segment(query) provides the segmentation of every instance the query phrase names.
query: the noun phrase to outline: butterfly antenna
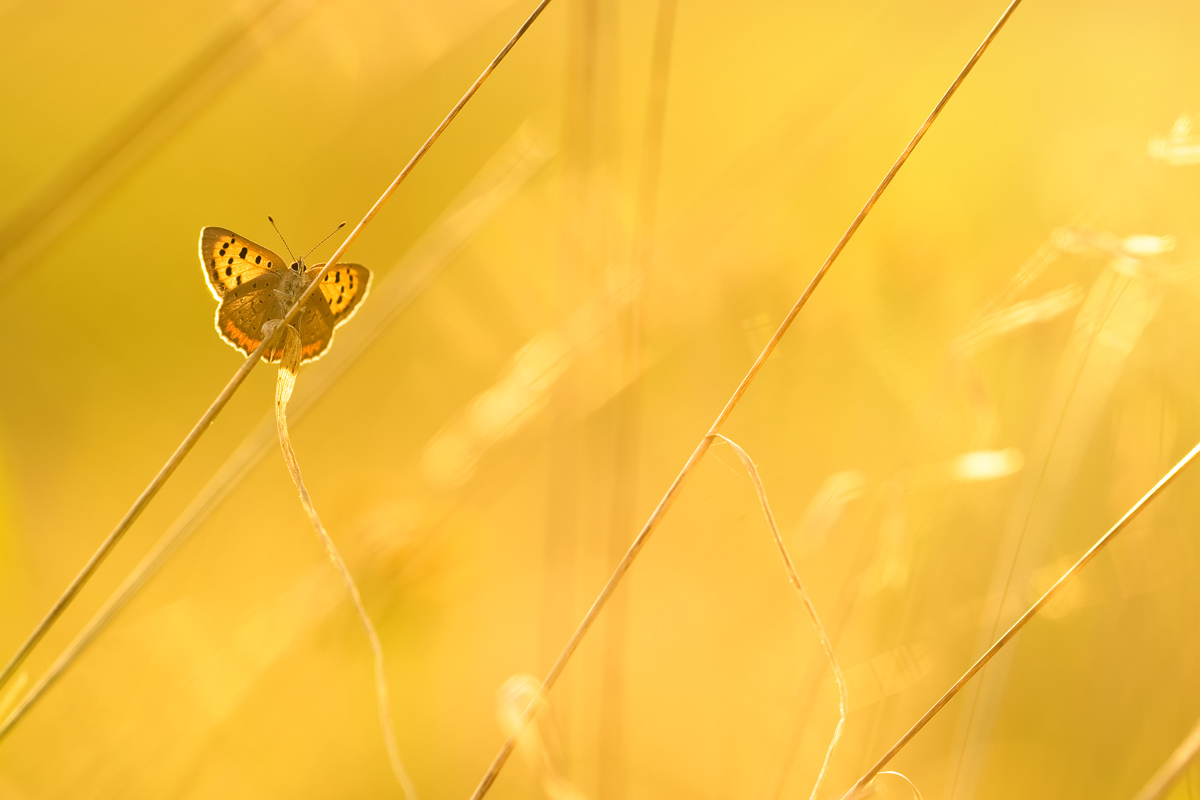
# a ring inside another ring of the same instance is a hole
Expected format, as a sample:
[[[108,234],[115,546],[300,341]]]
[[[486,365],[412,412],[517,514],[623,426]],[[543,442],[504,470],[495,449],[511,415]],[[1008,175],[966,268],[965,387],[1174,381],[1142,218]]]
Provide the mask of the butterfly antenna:
[[[287,250],[293,261],[294,262],[300,261],[294,255],[272,217],[268,214],[268,219]]]
[[[323,244],[338,231],[347,224],[343,221],[329,234],[321,240],[318,244],[308,251],[303,258],[307,259],[309,255]]]

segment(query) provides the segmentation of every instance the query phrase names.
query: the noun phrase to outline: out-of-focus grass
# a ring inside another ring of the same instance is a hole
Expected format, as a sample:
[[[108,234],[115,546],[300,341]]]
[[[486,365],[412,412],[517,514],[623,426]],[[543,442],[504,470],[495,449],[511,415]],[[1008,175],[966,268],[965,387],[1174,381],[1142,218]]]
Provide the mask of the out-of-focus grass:
[[[1147,144],[1198,104],[1192,5],[1026,4],[850,247],[727,429],[756,458],[781,525],[847,670],[851,713],[827,786],[849,784],[979,651],[1011,529],[1045,463],[1050,475],[1032,502],[1043,533],[1015,572],[1011,602],[1024,602],[1196,440],[1196,167],[1147,160]],[[499,744],[495,692],[514,673],[540,674],[609,571],[616,399],[625,386],[608,274],[629,252],[656,5],[558,0],[349,255],[374,269],[393,264],[531,115],[563,154],[504,207],[292,432],[318,507],[357,576],[386,647],[401,749],[426,797],[466,794]],[[211,331],[212,301],[194,260],[198,228],[217,223],[266,243],[268,212],[300,247],[363,211],[527,10],[522,3],[379,4],[325,1],[117,185],[5,289],[0,426],[0,650],[15,647],[235,368],[238,358]],[[879,175],[1000,9],[936,2],[918,8],[877,0],[831,6],[680,4],[671,65],[657,242],[645,287],[637,516],[642,518]],[[352,795],[394,791],[375,721],[369,653],[275,457],[265,460],[0,749],[0,797]],[[799,743],[783,788],[794,795],[812,783],[837,712],[820,661],[741,477],[707,460],[626,585],[622,797],[754,796],[770,785],[794,728]],[[1075,595],[1023,634],[1006,673],[989,676],[994,715],[965,726],[966,702],[950,706],[897,764],[930,796],[980,797],[1131,796],[1198,716],[1193,478],[1186,478],[1085,575]],[[67,0],[0,7],[9,42],[0,57],[6,126],[0,213],[9,218],[247,4],[129,2],[97,8]],[[256,374],[28,665],[36,676],[269,407],[272,374]],[[1061,227],[1077,223],[1116,235],[1174,235],[1175,250],[1119,272],[1110,252],[1064,252],[1003,308],[1077,289],[1085,299],[964,352],[957,347],[1024,262]],[[599,784],[604,639],[586,642],[552,700],[559,774],[589,797]],[[464,419],[501,426],[453,481],[429,467],[431,450]],[[834,473],[863,476],[835,519],[813,536],[811,502]],[[1022,470],[990,480],[959,481],[964,453],[1019,451]],[[1124,280],[1142,312],[1090,331],[1087,314]],[[540,792],[541,776],[514,761],[495,788],[499,798]],[[1124,355],[1084,365],[1072,398],[1061,402],[1091,333],[1097,351]],[[1043,448],[1062,411],[1063,427],[1048,463]]]

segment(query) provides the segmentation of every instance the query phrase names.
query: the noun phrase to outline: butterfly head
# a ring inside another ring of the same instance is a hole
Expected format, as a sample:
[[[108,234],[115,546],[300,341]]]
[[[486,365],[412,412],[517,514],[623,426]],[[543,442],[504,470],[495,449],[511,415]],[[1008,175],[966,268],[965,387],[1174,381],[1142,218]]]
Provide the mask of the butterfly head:
[[[291,271],[296,274],[303,274],[306,270],[304,259],[347,223],[343,221],[333,231],[325,237],[314,247],[302,257],[297,258],[291,250],[275,223],[272,217],[268,216],[268,220],[275,229],[289,254],[294,260],[289,266]]]

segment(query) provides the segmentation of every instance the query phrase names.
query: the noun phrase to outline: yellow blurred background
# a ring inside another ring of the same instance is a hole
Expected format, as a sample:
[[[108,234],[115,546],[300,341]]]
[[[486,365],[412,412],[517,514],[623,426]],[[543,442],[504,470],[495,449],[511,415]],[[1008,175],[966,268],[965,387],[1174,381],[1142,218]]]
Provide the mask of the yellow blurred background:
[[[422,798],[466,798],[504,739],[511,701],[543,675],[634,534],[845,226],[1003,8],[999,3],[867,0],[830,4],[683,0],[665,25],[659,2],[556,0],[347,254],[375,272],[372,293],[324,358],[299,372],[292,435],[316,505],[354,572],[383,639],[400,748]],[[1179,119],[1200,108],[1200,11],[1195,4],[1026,0],[820,288],[723,431],[756,459],[785,539],[834,641],[851,696],[846,731],[820,796],[839,797],[1016,615],[1197,440],[1200,143]],[[0,216],[0,658],[8,659],[242,361],[212,330],[214,303],[195,256],[200,227],[219,224],[280,252],[268,213],[299,252],[361,216],[533,6],[529,0],[2,1]],[[9,709],[172,524],[193,535],[0,746],[0,798],[398,797],[377,723],[368,644],[297,500],[270,425],[274,368],[259,367],[0,699]],[[836,696],[820,646],[779,562],[751,485],[732,450],[718,444],[706,458],[551,696],[531,746],[518,752],[493,788],[494,798],[805,798],[837,718]],[[983,683],[951,704],[894,762],[930,798],[1125,798],[1135,793],[1200,715],[1195,477],[1186,475],[991,666]],[[655,73],[665,82],[662,137],[653,128]],[[668,72],[655,72],[655,44],[670,43]],[[880,797],[908,797],[902,783],[879,781]],[[1189,798],[1200,772],[1175,789]]]

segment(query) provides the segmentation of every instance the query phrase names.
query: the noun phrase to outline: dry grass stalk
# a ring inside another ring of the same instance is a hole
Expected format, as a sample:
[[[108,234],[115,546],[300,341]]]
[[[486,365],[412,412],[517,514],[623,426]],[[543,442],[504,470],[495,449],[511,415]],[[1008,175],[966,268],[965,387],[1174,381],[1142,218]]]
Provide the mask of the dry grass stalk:
[[[207,107],[217,94],[245,71],[272,44],[304,20],[322,0],[268,0],[238,13],[190,58],[89,146],[79,157],[0,227],[0,296],[11,290],[30,271],[26,268],[121,181],[175,135],[187,123]]]
[[[1160,800],[1166,796],[1169,791],[1200,752],[1200,720],[1166,761],[1135,797],[1134,800]]]
[[[238,369],[232,378],[128,511],[7,664],[0,674],[0,687],[11,677],[53,624],[58,619],[99,566],[140,515],[244,381],[272,342],[272,337],[266,335],[263,341]],[[539,4],[425,141],[362,219],[352,230],[281,321],[285,326],[294,319],[326,273],[340,258],[467,103],[552,0],[542,0]]]
[[[642,343],[644,324],[644,303],[655,236],[668,87],[678,0],[659,0],[656,18],[635,217],[628,277],[630,299],[619,319],[624,336],[622,357],[627,386],[618,398],[617,411],[614,494],[608,546],[613,558],[619,560],[628,530],[636,523],[636,506],[639,471],[638,447],[642,428],[640,373],[643,369]],[[600,800],[624,797],[623,711],[625,646],[628,629],[626,604],[618,598],[610,612],[604,650],[601,695],[600,741],[602,770],[597,795]]]
[[[292,394],[300,362],[302,345],[298,331],[291,325],[285,327],[283,356],[278,371],[275,404],[277,431],[285,463],[298,491],[302,505],[330,560],[352,600],[372,649],[378,712],[391,768],[406,797],[415,800],[416,792],[401,759],[391,718],[383,649],[376,630],[366,610],[356,584],[335,544],[320,520],[302,477],[298,462],[291,442],[286,420],[286,405]]]
[[[1008,629],[930,708],[843,796],[843,800],[859,797],[869,784],[914,736],[1041,610],[1050,602],[1060,589],[1084,568],[1103,548],[1138,516],[1142,510],[1186,468],[1200,452],[1200,444],[1197,444],[1177,463],[1100,538],[1036,601]]]
[[[339,348],[323,357],[319,378],[306,384],[307,392],[292,405],[293,421],[308,411],[382,333],[391,322],[428,283],[450,256],[549,158],[534,145],[523,143],[522,133],[503,147],[481,176],[473,181],[454,208],[404,257],[372,291],[373,303],[358,313],[352,338],[340,340]],[[36,703],[205,520],[225,500],[241,479],[269,450],[274,438],[272,415],[269,411],[177,518],[149,552],[7,716],[8,705],[0,702],[0,741],[4,738]],[[25,680],[18,676],[19,688],[24,689]],[[15,701],[18,692],[12,689],[9,693]]]
[[[723,441],[733,449],[749,474],[773,538],[780,554],[789,579],[799,596],[817,633],[833,674],[838,689],[839,719],[826,752],[823,762],[810,794],[810,800],[816,800],[818,792],[842,733],[846,718],[848,703],[846,684],[842,671],[835,654],[832,643],[801,580],[780,533],[769,504],[765,489],[756,466],[753,461],[741,447],[723,435],[715,433],[714,437]]]
[[[1017,582],[1020,568],[1044,542],[1054,523],[1038,521],[1045,508],[1040,502],[1053,480],[1057,457],[1063,452],[1071,452],[1078,437],[1070,434],[1070,429],[1087,419],[1088,398],[1096,396],[1094,383],[1091,391],[1080,391],[1095,352],[1105,350],[1105,341],[1102,337],[1126,296],[1137,285],[1134,279],[1108,267],[1094,283],[1092,292],[1101,289],[1101,294],[1092,296],[1098,307],[1086,302],[1076,321],[1077,345],[1069,345],[1063,361],[1066,370],[1060,396],[1054,389],[1046,409],[1046,433],[1035,440],[1030,459],[1041,464],[1027,493],[1014,506],[1014,513],[1024,505],[1024,510],[1013,522],[1011,545],[997,559],[997,577],[1004,576],[995,586],[996,602],[987,615],[991,619],[981,631],[985,638],[976,645],[981,648],[991,644],[1002,630],[1002,619],[1009,619],[1021,609],[1022,600],[1012,598],[1012,591]],[[994,693],[1007,668],[1003,659],[970,691],[951,781],[954,788],[978,769],[978,758],[970,755],[978,751],[969,745],[973,739],[986,737],[980,718],[986,721],[999,701],[997,696],[983,697],[990,685]],[[1065,240],[1064,231],[1082,229],[1078,226],[1058,230],[1054,237],[1061,247]],[[1073,448],[1078,459],[1078,443]]]
[[[539,697],[551,689],[627,572],[677,497],[683,485],[710,447],[714,437],[737,405],[797,316],[901,168],[975,65],[1018,7],[1022,0],[1012,0],[913,136],[857,214],[754,362],[655,508],[551,667],[539,691]],[[519,729],[505,741],[472,795],[472,800],[480,800],[488,791],[511,754],[520,733]],[[539,704],[534,702],[529,705],[521,723],[521,728],[528,724]]]

